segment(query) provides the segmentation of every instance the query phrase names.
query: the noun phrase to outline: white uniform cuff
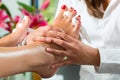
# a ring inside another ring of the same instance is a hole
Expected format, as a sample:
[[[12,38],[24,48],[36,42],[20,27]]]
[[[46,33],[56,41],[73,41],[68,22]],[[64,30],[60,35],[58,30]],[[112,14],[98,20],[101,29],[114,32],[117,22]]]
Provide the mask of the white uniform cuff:
[[[99,49],[100,57],[100,66],[95,66],[95,70],[99,73],[109,73],[120,74],[120,56],[119,58],[120,54],[120,50],[118,49],[119,50],[115,49]]]

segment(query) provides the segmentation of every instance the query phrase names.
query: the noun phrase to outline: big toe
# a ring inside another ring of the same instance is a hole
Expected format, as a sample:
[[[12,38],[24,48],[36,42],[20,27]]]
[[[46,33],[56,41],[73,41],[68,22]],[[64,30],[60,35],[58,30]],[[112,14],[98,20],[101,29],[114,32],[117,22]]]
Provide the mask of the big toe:
[[[67,11],[67,6],[66,5],[62,5],[59,13],[58,17],[63,18],[64,16],[64,12]]]

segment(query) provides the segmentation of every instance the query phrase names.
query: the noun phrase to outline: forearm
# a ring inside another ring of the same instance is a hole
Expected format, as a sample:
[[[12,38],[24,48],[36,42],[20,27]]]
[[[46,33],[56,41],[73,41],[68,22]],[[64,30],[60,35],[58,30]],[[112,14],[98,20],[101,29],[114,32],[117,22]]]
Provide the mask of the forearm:
[[[99,50],[96,48],[91,47],[87,45],[84,45],[84,49],[87,50],[85,52],[85,56],[86,56],[85,60],[82,62],[86,61],[85,62],[86,65],[90,65],[99,66],[100,64],[100,59]],[[87,61],[86,59],[87,57]]]
[[[1,63],[0,68],[0,77],[8,76],[11,75],[24,72],[29,71],[29,68],[27,64],[26,63],[26,53],[22,51],[19,51],[15,50],[17,51],[11,50],[11,52],[1,52],[0,50],[0,65]]]
[[[48,45],[44,43],[35,43],[21,47],[0,47],[0,63],[3,65],[0,65],[0,71],[3,73],[0,73],[0,77],[5,76],[6,76],[19,73],[29,71],[37,72],[38,74],[40,71],[40,75],[43,77],[49,77],[53,75],[55,73],[56,69],[52,69],[50,68],[51,64],[57,61],[56,59],[57,59],[54,55],[50,54],[45,51],[45,47],[49,46]],[[38,67],[38,69],[35,68]]]
[[[9,46],[16,46],[16,43],[18,42],[14,41],[17,39],[13,39],[13,35],[11,34],[8,35],[0,39],[0,46],[8,47]]]
[[[0,77],[8,76],[11,75],[24,72],[29,71],[34,71],[34,70],[36,67],[37,66],[41,67],[42,66],[46,63],[43,62],[45,62],[43,58],[42,60],[42,57],[45,57],[41,54],[43,50],[39,50],[42,48],[40,46],[35,44],[32,44],[27,46],[21,47],[9,47],[11,48],[7,47],[0,47],[0,64],[3,64],[1,65],[0,66],[0,72],[1,70],[0,75]]]

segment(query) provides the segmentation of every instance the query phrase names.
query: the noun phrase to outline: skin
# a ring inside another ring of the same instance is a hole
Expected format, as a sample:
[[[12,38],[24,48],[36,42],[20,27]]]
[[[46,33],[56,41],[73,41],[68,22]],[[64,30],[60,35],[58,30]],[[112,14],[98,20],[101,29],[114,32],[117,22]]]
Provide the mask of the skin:
[[[42,28],[42,27],[37,30],[36,31],[32,33],[28,36],[26,42],[27,40],[26,46],[19,47],[15,47],[18,44],[23,40],[26,35],[29,24],[30,21],[28,17],[20,22],[18,24],[15,31],[9,35],[1,39],[0,40],[0,46],[4,46],[2,47],[0,47],[0,63],[3,65],[0,65],[0,69],[1,73],[0,72],[0,77],[2,77],[6,76],[20,73],[25,72],[34,72],[38,74],[43,77],[50,77],[56,72],[57,68],[52,69],[51,66],[51,64],[58,62],[62,59],[64,58],[62,57],[55,56],[46,52],[45,49],[48,47],[52,47],[57,49],[62,50],[63,48],[56,45],[48,44],[47,44],[43,42],[31,42],[36,38],[36,39],[41,38],[37,36],[45,36],[45,35],[41,33],[51,32],[48,30],[63,32],[61,33],[66,33],[72,36],[76,36],[73,38],[79,38],[77,37],[76,37],[78,33],[76,32],[79,32],[80,26],[79,18],[77,18],[77,23],[75,24],[77,25],[72,25],[71,19],[77,14],[75,14],[72,9],[71,16],[67,17],[63,17],[63,13],[68,9],[61,9],[59,16],[55,19],[52,25],[52,27],[46,27]],[[68,26],[68,29],[74,34],[68,33],[70,32],[64,29],[66,28],[63,28],[67,26]],[[49,34],[46,36],[53,37],[57,37],[53,35],[55,34]],[[62,20],[66,21],[63,23],[63,22],[61,23]],[[62,27],[61,26],[62,23],[63,24]],[[53,27],[56,26],[58,27]],[[74,28],[72,27],[74,26]],[[36,35],[37,37],[35,37]],[[11,47],[12,45],[13,47]],[[21,25],[23,26],[20,26]],[[61,29],[63,30],[60,30]]]
[[[53,43],[58,45],[62,47],[63,48],[65,49],[63,50],[59,50],[49,47],[45,50],[48,52],[55,55],[62,56],[66,56],[67,58],[66,60],[62,60],[59,62],[53,65],[52,68],[56,68],[62,66],[69,65],[69,64],[84,65],[90,65],[99,66],[100,64],[100,59],[99,50],[96,48],[94,48],[85,44],[78,40],[73,38],[67,34],[59,32],[55,32],[54,30],[52,34],[57,34],[57,37],[61,38],[60,39],[49,37],[43,37],[45,38],[40,40],[40,39],[38,40],[43,41],[47,43]],[[103,6],[105,10],[106,9],[111,0],[105,0],[107,1],[103,2]],[[48,32],[47,34],[49,34]]]
[[[47,36],[57,38],[59,38],[55,36],[57,35],[52,34],[51,30],[54,31],[56,31],[68,34],[73,37],[78,39],[79,36],[78,33],[80,29],[80,17],[78,17],[76,18],[77,22],[76,25],[73,25],[71,19],[72,21],[72,19],[76,14],[76,12],[74,12],[74,9],[67,9],[67,6],[65,9],[61,9],[59,14],[53,22],[53,24],[51,26],[43,28],[43,26],[41,29],[41,27],[34,32],[30,34],[27,38],[26,43],[29,44],[34,43],[33,40],[37,40],[38,38],[38,40],[42,38],[42,36]],[[51,66],[53,63],[56,63],[60,61],[61,60],[63,60],[63,55],[62,57],[58,56],[54,56],[51,54],[44,52],[42,53],[45,53],[40,55],[42,55],[46,54],[46,58],[47,56],[46,60],[49,61],[51,61],[51,63],[46,62],[46,65],[48,66],[43,66],[42,71],[43,69],[43,72],[39,72],[39,71],[41,68],[41,67],[37,69],[36,70],[39,75],[43,77],[50,77],[56,72],[57,68],[52,69]],[[54,44],[55,45],[51,44],[47,44],[42,41],[40,42],[38,42],[38,44],[42,44],[44,46],[48,47],[52,47],[56,49],[62,50],[63,48],[58,46]],[[65,11],[70,11],[71,13],[69,17],[63,16],[63,15]],[[51,34],[46,34],[49,32]],[[67,30],[66,28],[67,26]],[[62,24],[64,25],[61,25]],[[35,37],[36,36],[38,37]]]
[[[10,34],[0,39],[0,46],[8,47],[13,46],[17,46],[25,37],[27,33],[27,28],[28,30],[30,20],[29,20],[27,16],[25,16],[23,20],[19,21],[16,27],[16,28],[13,33]],[[11,45],[11,43],[12,43],[12,44]]]
[[[43,40],[48,43],[53,43],[58,45],[64,48],[66,50],[58,50],[51,48],[47,48],[46,51],[52,54],[60,56],[67,56],[67,59],[65,60],[63,60],[59,62],[58,63],[53,65],[52,67],[54,68],[67,65],[71,64],[82,65],[92,65],[99,66],[100,62],[100,58],[98,49],[97,48],[93,48],[87,45],[86,45],[80,41],[71,37],[68,35],[63,33],[57,32],[53,32],[53,33],[58,35],[58,38],[59,36],[62,40],[54,38],[48,38],[48,37]]]
[[[0,47],[0,50],[3,50],[1,51],[0,52],[0,63],[3,65],[0,65],[0,71],[1,69],[0,76],[0,77],[4,77],[10,75],[16,74],[24,72],[28,72],[35,71],[33,70],[37,67],[35,66],[42,66],[43,62],[42,60],[41,62],[42,56],[40,55],[41,49],[41,47],[37,45],[33,44],[35,45],[31,45],[22,47],[9,47],[11,48],[7,47]],[[36,59],[36,60],[34,59],[35,57]]]

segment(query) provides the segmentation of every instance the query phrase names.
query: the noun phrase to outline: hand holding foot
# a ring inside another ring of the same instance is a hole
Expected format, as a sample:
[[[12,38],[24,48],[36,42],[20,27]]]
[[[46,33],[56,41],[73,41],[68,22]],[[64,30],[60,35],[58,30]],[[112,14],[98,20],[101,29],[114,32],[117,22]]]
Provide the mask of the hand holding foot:
[[[53,22],[52,26],[52,28],[50,28],[46,27],[43,27],[43,29],[39,29],[34,32],[30,34],[27,40],[28,45],[29,43],[33,43],[34,42],[33,39],[36,41],[42,41],[41,39],[42,35],[44,38],[44,36],[49,37],[53,37],[57,38],[56,35],[57,31],[56,31],[52,29],[53,28],[61,29],[62,30],[66,33],[75,38],[78,38],[79,33],[78,33],[80,29],[80,16],[78,16],[76,20],[78,22],[74,25],[73,26],[72,19],[76,14],[76,11],[75,10],[71,8],[67,10],[67,8],[64,4],[61,8],[60,12],[59,14]],[[55,63],[63,59],[63,57],[60,57],[51,55],[52,57],[52,58],[50,58],[50,54],[45,52],[42,53],[45,53],[40,55],[45,55],[46,53],[46,59],[47,60],[43,59],[44,60],[42,61],[50,60],[44,63],[48,63],[48,64],[45,65],[41,67],[42,66],[38,67],[40,66],[34,68],[33,71],[37,73],[43,77],[49,77],[51,76],[56,72],[57,68],[55,69],[51,69],[51,64]],[[69,11],[70,13],[71,14],[67,17],[63,15],[65,11]],[[59,47],[55,45],[54,44],[54,48],[60,49],[59,48]],[[36,43],[39,44],[44,45],[42,44],[48,45],[45,43],[40,44],[42,43],[40,43]],[[49,63],[48,62],[52,60],[50,59],[54,60],[53,61]],[[45,47],[51,46],[51,44],[50,44],[47,46]],[[47,29],[46,31],[44,30],[46,28]],[[52,31],[52,32],[50,31],[51,29]],[[36,35],[38,36],[35,36]]]
[[[10,34],[4,37],[0,40],[0,46],[17,46],[25,37],[26,36],[29,25],[30,20],[29,17],[25,16],[24,19],[17,23],[16,29],[14,29],[13,33]]]

